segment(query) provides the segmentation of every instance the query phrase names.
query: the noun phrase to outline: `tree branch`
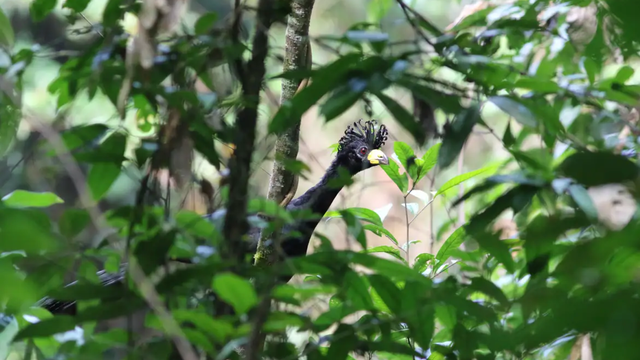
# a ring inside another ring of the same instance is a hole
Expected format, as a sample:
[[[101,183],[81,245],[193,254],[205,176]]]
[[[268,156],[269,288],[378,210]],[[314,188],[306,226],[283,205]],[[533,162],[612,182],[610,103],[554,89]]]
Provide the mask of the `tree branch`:
[[[238,146],[229,162],[230,173],[229,178],[229,198],[223,233],[229,244],[231,252],[235,257],[241,254],[240,248],[242,236],[247,233],[248,225],[246,217],[247,205],[247,191],[250,172],[250,168],[256,132],[257,112],[260,99],[260,92],[265,72],[265,62],[268,52],[268,32],[272,24],[276,0],[260,0],[258,4],[255,36],[253,42],[252,57],[241,77],[242,88],[245,105],[238,113],[235,128],[234,143],[243,145]]]
[[[307,67],[311,67],[312,62],[309,38],[309,30],[310,20],[315,0],[291,0],[291,12],[288,17],[285,42],[285,55],[283,67],[283,72]],[[292,199],[297,189],[297,176],[285,168],[285,159],[296,159],[299,149],[300,119],[296,119],[295,124],[277,137],[275,147],[275,159],[269,187],[268,198],[284,206]],[[292,99],[300,88],[306,87],[307,79],[301,81],[295,80],[283,79],[280,105]],[[273,246],[266,245],[262,236],[258,244],[255,258],[257,266],[266,265],[272,263]]]

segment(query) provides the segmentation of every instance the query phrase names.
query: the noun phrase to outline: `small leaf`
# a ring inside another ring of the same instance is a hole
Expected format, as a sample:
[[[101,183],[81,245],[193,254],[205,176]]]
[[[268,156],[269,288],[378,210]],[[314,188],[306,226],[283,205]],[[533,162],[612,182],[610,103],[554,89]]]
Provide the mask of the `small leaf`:
[[[342,217],[341,212],[347,212],[351,214],[355,217],[362,220],[367,221],[376,225],[382,226],[382,221],[379,216],[375,211],[365,208],[359,208],[353,207],[355,208],[349,208],[338,211],[331,211],[326,213],[325,217],[335,217],[337,218]]]
[[[465,181],[489,170],[493,170],[496,166],[488,166],[483,168],[459,175],[451,179],[441,186],[438,190],[434,196],[435,197],[441,194]]]
[[[390,246],[381,245],[383,246],[378,246],[364,250],[363,251],[363,252],[368,253],[387,253],[404,262],[406,262],[407,261],[403,258],[398,249]]]
[[[408,194],[416,197],[422,201],[424,205],[427,205],[428,204],[430,199],[430,195],[425,192],[421,190],[415,190],[415,189],[411,191]]]
[[[107,193],[115,181],[119,176],[121,172],[120,166],[114,163],[102,162],[101,163],[97,163],[92,166],[88,174],[87,179],[88,186],[90,190],[94,200],[99,201]]]
[[[429,262],[435,259],[434,255],[427,253],[423,253],[418,255],[415,259],[413,267],[419,272],[423,274],[426,270]]]
[[[368,230],[374,233],[379,236],[385,235],[386,236],[396,245],[398,245],[398,242],[394,236],[388,230],[381,226],[379,226],[372,224],[367,224],[363,226],[363,230]]]
[[[80,233],[89,224],[90,220],[90,216],[86,210],[82,209],[68,208],[70,209],[65,210],[58,223],[59,230],[61,234],[71,239]]]
[[[488,100],[496,105],[496,106],[522,124],[528,126],[535,128],[538,126],[538,122],[533,112],[526,106],[515,99],[510,97],[504,96],[496,96],[488,98]]]
[[[382,168],[389,177],[398,187],[401,192],[404,193],[408,190],[408,179],[406,173],[400,174],[399,165],[393,161],[389,161],[389,165],[381,165]]]
[[[220,298],[233,307],[237,314],[241,315],[246,313],[258,303],[258,297],[251,283],[245,279],[237,275],[230,273],[223,273],[215,276],[212,283],[212,287]]]
[[[443,244],[436,255],[435,258],[438,264],[442,264],[447,261],[450,256],[452,251],[460,247],[460,246],[464,241],[466,237],[466,233],[465,228],[461,226],[452,233]]]
[[[385,219],[389,213],[394,204],[390,203],[385,206],[374,210],[373,210],[379,216],[380,220],[380,221],[384,222]]]
[[[419,209],[419,205],[416,203],[408,203],[405,205],[406,204],[402,204],[402,206],[407,208],[411,214],[415,216],[418,213]]]
[[[16,190],[2,198],[2,202],[7,206],[24,208],[29,207],[48,207],[57,204],[64,203],[64,201],[55,194],[48,192],[33,192],[22,190]]]
[[[209,12],[199,17],[194,26],[194,31],[196,35],[206,35],[212,28],[218,18],[218,14],[214,12]]]
[[[0,46],[3,46],[7,48],[12,48],[15,40],[15,35],[11,23],[9,19],[0,7]],[[0,156],[2,153],[0,150]]]

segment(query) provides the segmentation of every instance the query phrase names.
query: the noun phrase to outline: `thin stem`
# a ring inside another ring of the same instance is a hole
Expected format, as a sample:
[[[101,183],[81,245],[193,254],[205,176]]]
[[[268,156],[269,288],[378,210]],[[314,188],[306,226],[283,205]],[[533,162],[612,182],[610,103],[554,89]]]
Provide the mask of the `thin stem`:
[[[406,259],[410,266],[410,224],[408,212],[407,199],[408,194],[409,193],[405,194],[403,198],[405,211],[406,231]]]

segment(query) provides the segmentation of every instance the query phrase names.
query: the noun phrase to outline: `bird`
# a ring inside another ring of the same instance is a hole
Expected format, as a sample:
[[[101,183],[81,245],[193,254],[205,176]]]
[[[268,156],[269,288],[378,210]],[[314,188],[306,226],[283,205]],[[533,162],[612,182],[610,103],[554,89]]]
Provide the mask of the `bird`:
[[[344,185],[331,181],[338,179],[341,173],[345,171],[352,177],[364,170],[381,165],[389,165],[389,160],[387,156],[381,149],[388,138],[388,131],[385,125],[378,125],[375,120],[364,121],[360,120],[348,126],[338,144],[337,154],[329,167],[318,183],[293,200],[284,208],[289,211],[309,210],[318,216],[289,224],[283,227],[280,234],[282,251],[278,252],[281,258],[293,258],[306,255],[309,243],[315,229],[322,217],[328,210]],[[76,301],[61,301],[50,298],[40,300],[39,305],[54,314],[74,315],[76,311]],[[106,286],[121,285],[125,277],[124,273],[126,266],[121,266],[122,271],[117,273],[109,273],[102,270],[97,273],[102,285]],[[256,253],[261,231],[257,226],[253,226],[248,233],[249,240],[246,247],[248,253]],[[204,218],[211,222],[218,228],[222,227],[226,209],[220,209],[210,214],[203,215]],[[285,275],[279,279],[285,283],[291,279],[292,275]],[[71,286],[78,282],[73,282],[66,286]]]

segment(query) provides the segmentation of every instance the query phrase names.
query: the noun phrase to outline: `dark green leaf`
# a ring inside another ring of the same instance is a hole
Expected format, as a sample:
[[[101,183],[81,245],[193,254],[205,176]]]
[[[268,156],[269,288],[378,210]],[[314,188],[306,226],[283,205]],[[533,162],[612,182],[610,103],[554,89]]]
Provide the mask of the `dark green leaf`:
[[[36,207],[48,207],[57,204],[64,203],[64,201],[55,194],[48,192],[33,192],[22,190],[15,190],[2,198],[2,203],[7,206],[19,208]]]
[[[509,305],[509,301],[500,288],[490,281],[481,277],[476,277],[472,279],[469,288],[475,291],[480,292],[492,297],[505,307]]]
[[[418,144],[422,145],[426,140],[426,134],[408,111],[393,99],[385,95],[381,92],[373,92],[383,104],[400,124],[404,128],[411,134]]]
[[[509,148],[510,147],[516,143],[516,140],[512,133],[510,124],[512,123],[509,121],[505,130],[505,132],[502,139],[505,147]]]
[[[312,106],[319,102],[320,99],[332,90],[343,84],[344,77],[352,64],[358,62],[361,58],[361,54],[353,53],[344,56],[323,68],[315,71],[310,84],[295,95],[293,99],[283,104],[270,122],[269,129],[269,133],[281,133],[299,121],[300,117]]]
[[[120,165],[114,163],[103,162],[97,163],[92,166],[88,174],[87,179],[88,186],[95,201],[97,201],[103,198],[104,196],[109,190],[115,181],[119,177],[121,170]]]
[[[38,22],[44,19],[49,13],[53,11],[57,4],[57,0],[35,0],[31,2],[30,9],[31,16],[34,21]]]
[[[80,233],[88,225],[90,221],[90,217],[86,210],[70,208],[65,210],[58,223],[58,227],[61,234],[71,239]]]
[[[196,35],[204,35],[208,33],[212,28],[216,21],[217,21],[218,17],[217,13],[213,12],[209,12],[199,17],[194,26],[194,30]]]
[[[96,138],[105,134],[109,129],[108,127],[102,124],[94,124],[90,125],[74,127],[62,133],[61,137],[68,150],[72,150],[82,145],[87,145],[93,143]],[[54,151],[50,151],[49,155],[53,155]]]
[[[232,306],[238,315],[241,315],[246,313],[258,303],[258,297],[251,283],[243,278],[231,273],[222,273],[214,276],[212,286],[220,298]]]
[[[402,299],[402,295],[400,289],[390,280],[386,277],[379,275],[373,275],[368,276],[369,282],[374,290],[378,294],[385,304],[393,313],[397,314],[401,314],[403,310],[401,306]]]
[[[398,157],[398,158],[405,169],[408,169],[408,160],[412,157],[414,157],[414,153],[410,146],[407,144],[403,142],[399,141],[395,141],[393,146],[395,152]]]
[[[478,106],[475,105],[467,109],[464,109],[449,126],[445,128],[444,138],[438,154],[438,163],[441,168],[447,168],[456,159],[476,123],[481,120]]]
[[[39,253],[45,252],[58,246],[58,242],[51,232],[49,217],[45,213],[31,209],[0,208],[0,239],[0,252],[6,252],[22,250],[28,253],[32,252]]]
[[[320,107],[320,115],[324,116],[326,122],[330,121],[341,115],[355,104],[361,97],[363,93],[362,91],[354,91],[350,85],[344,85],[333,92],[333,93]]]
[[[621,183],[627,181],[634,181],[638,175],[638,169],[636,165],[624,156],[602,152],[579,152],[566,158],[558,168],[564,175],[574,179],[587,187],[612,183]]]
[[[85,10],[90,2],[90,0],[65,0],[65,2],[63,6],[63,8],[68,8],[76,12],[81,12]]]
[[[340,324],[338,328],[334,332],[332,341],[328,351],[325,358],[329,359],[342,360],[347,359],[349,352],[353,350],[357,343],[357,337],[353,328],[351,325],[344,324]]]
[[[73,330],[77,324],[76,319],[73,317],[65,315],[59,315],[52,318],[46,319],[36,323],[31,324],[19,331],[13,341],[24,339],[46,337],[68,331]]]

